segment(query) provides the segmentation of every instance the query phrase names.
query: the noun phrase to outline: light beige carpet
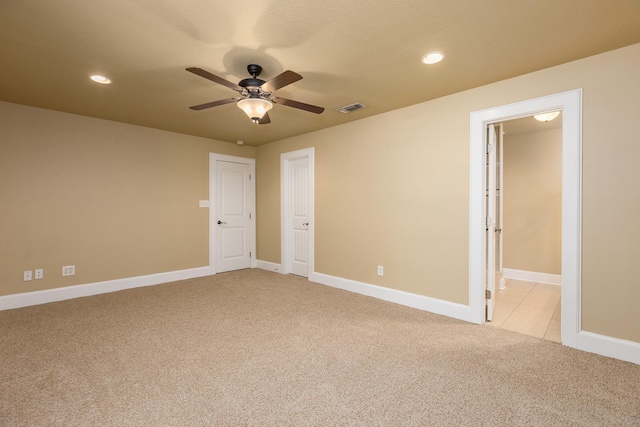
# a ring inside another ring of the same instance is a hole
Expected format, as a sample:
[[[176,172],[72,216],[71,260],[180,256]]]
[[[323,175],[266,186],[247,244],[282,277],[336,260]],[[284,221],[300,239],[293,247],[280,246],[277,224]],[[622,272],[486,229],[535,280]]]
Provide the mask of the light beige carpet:
[[[369,426],[488,426],[507,425],[640,426],[640,366],[566,348],[561,345],[495,328],[470,324],[312,283],[301,278],[256,270],[245,270],[203,278],[0,312],[0,426]]]

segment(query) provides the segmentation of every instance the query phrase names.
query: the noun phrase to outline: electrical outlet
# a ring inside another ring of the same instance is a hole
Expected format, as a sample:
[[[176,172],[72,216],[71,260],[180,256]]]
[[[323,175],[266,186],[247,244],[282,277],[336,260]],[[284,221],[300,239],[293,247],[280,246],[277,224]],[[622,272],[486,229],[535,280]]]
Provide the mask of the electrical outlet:
[[[62,276],[70,276],[75,275],[75,266],[73,265],[69,265],[67,266],[63,266],[62,269]]]
[[[23,281],[31,281],[32,279],[32,271],[28,270],[30,271],[24,271],[23,274]]]
[[[379,265],[377,269],[377,272],[378,276],[384,276],[384,267],[380,265]]]
[[[35,272],[34,278],[37,279],[42,279],[43,277],[43,269],[36,269]]]

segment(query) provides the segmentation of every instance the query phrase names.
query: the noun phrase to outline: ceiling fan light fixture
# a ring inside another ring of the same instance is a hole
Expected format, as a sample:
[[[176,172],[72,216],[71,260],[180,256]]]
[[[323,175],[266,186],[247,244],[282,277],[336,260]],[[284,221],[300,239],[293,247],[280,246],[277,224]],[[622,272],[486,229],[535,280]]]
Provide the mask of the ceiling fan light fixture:
[[[434,64],[441,62],[444,58],[445,57],[444,53],[440,52],[431,52],[424,55],[421,59],[421,61],[425,64],[429,65]]]
[[[255,97],[250,97],[238,101],[237,106],[246,113],[249,118],[256,124],[268,111],[272,109],[273,105],[269,100],[261,98]]]
[[[561,113],[558,111],[554,111],[556,112],[552,112],[535,115],[532,117],[537,120],[541,122],[548,122],[556,118]]]

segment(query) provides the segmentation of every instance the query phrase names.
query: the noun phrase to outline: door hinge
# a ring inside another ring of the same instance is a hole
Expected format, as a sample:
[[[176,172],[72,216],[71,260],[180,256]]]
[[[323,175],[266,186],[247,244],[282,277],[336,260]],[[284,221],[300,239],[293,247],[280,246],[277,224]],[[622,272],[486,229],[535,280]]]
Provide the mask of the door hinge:
[[[250,259],[252,257],[252,253],[250,250],[249,255]]]
[[[249,213],[249,219],[252,219],[252,215],[253,214]]]
[[[486,227],[491,227],[491,226],[493,223],[493,218],[489,217],[486,217]]]
[[[494,145],[492,144],[487,144],[487,153],[485,154],[488,154],[492,153]]]
[[[251,182],[252,178],[252,176],[250,173],[249,175],[249,179]]]
[[[491,290],[485,290],[485,298],[487,299],[491,299]]]

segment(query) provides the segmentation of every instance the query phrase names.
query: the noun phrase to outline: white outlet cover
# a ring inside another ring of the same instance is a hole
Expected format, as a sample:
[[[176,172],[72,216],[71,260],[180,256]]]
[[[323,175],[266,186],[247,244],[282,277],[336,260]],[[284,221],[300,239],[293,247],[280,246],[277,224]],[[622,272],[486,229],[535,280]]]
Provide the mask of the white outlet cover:
[[[43,277],[43,269],[36,269],[35,271],[34,278],[37,279],[42,279]]]
[[[206,207],[210,207],[210,201],[208,200],[200,200],[199,203],[199,207],[203,208]]]
[[[63,266],[62,269],[62,276],[68,276],[75,275],[75,267],[74,265],[71,265],[67,266]]]
[[[32,279],[32,271],[24,271],[23,276],[23,281],[31,281]]]

